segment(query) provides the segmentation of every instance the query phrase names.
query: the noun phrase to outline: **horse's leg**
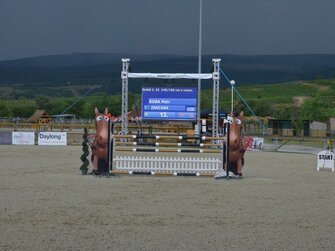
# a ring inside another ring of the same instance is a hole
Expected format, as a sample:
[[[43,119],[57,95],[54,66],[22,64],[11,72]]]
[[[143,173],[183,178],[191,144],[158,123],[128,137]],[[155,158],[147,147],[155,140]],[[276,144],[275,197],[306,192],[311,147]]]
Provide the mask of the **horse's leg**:
[[[227,157],[226,154],[223,154],[223,168],[226,172],[227,164],[227,160],[226,162]],[[224,144],[223,147],[223,152],[226,153],[226,144]]]
[[[242,157],[238,159],[237,162],[237,172],[239,176],[242,176],[242,168],[243,166],[242,161]]]
[[[98,170],[98,164],[99,158],[97,156],[93,156],[93,160],[92,158],[93,162],[92,160],[93,172],[99,171]]]

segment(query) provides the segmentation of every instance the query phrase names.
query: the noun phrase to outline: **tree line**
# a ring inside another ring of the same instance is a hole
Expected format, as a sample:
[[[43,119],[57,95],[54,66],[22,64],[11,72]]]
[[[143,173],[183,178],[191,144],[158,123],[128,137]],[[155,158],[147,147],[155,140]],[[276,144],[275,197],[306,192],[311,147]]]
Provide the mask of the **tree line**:
[[[33,99],[24,99],[0,101],[0,117],[12,117],[29,118],[37,109],[44,110],[51,115],[62,114],[65,110],[67,114],[75,114],[77,118],[90,119],[94,117],[94,108],[97,107],[102,111],[107,107],[112,115],[117,116],[121,115],[121,95],[115,95],[111,96],[105,93],[101,93],[97,95],[85,97],[79,101],[74,98],[54,98],[39,96]],[[330,117],[335,117],[335,107],[333,101],[325,98],[319,95],[307,98],[300,107],[296,106],[293,102],[282,105],[278,105],[270,99],[266,100],[258,100],[257,98],[249,100],[248,104],[256,115],[260,117],[271,117],[279,119],[288,119],[292,120],[297,128],[303,127],[303,120],[328,122]],[[141,98],[140,94],[135,94],[129,93],[128,98],[129,110],[134,109],[140,109],[141,105]],[[203,92],[202,99],[202,109],[212,109],[212,96],[210,91]],[[234,110],[239,111],[244,110],[246,116],[251,116],[252,114],[241,100],[237,98],[234,104]],[[230,99],[220,99],[224,101],[220,105],[220,109],[230,112]],[[223,95],[229,96],[227,92]],[[68,109],[71,105],[72,107]]]

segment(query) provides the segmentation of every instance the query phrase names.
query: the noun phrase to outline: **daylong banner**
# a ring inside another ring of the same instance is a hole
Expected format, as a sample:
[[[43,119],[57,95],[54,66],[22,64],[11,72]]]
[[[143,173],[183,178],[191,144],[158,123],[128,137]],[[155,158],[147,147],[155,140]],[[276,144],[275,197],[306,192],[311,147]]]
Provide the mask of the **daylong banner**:
[[[35,141],[35,133],[33,132],[13,132],[12,135],[12,144],[15,145],[34,145]]]
[[[67,133],[65,132],[40,132],[38,135],[38,145],[67,145]]]

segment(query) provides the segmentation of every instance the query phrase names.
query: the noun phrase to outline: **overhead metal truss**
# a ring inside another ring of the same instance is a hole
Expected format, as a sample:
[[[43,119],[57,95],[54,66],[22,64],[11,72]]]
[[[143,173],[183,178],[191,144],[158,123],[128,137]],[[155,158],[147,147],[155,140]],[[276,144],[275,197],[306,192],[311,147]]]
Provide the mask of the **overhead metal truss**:
[[[204,74],[202,73],[129,73],[129,69],[130,59],[124,58],[122,61],[122,70],[121,74],[122,84],[122,103],[121,107],[122,111],[121,118],[121,132],[123,135],[128,134],[128,78],[147,78],[170,79],[213,79],[213,108],[212,115],[213,113],[212,122],[212,136],[215,137],[219,136],[219,126],[218,128],[219,120],[219,84],[220,76],[219,72],[221,59],[213,59],[212,61],[214,68],[213,73]]]

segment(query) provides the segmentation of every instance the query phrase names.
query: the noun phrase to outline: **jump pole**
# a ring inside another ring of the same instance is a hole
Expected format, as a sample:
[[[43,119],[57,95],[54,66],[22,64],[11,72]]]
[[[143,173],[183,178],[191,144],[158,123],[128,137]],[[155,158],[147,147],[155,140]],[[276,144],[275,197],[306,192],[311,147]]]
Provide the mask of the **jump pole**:
[[[115,137],[111,138],[111,133],[114,134],[114,123],[109,120],[108,122],[108,126],[107,143],[108,141],[107,148],[107,155],[108,171],[108,175],[110,174],[113,168],[113,152],[114,138]]]
[[[215,136],[214,137],[208,136],[190,136],[172,135],[140,135],[134,134],[132,135],[114,135],[115,140],[116,139],[124,138],[141,139],[139,138],[146,139],[177,139],[181,140],[192,139],[211,140],[225,140],[225,137],[221,137]]]
[[[227,132],[226,147],[226,151],[223,151],[223,154],[226,154],[226,178],[228,181],[230,177],[229,176],[229,155],[230,141],[229,143],[230,139],[230,123],[228,118],[229,116],[228,114],[227,121]],[[224,166],[224,163],[223,164]]]
[[[219,153],[223,152],[221,150],[211,149],[190,149],[172,148],[161,149],[157,148],[139,148],[123,147],[119,147],[115,149],[116,151],[131,152],[149,152],[176,153]]]
[[[110,131],[111,127],[111,123],[109,119],[108,121],[108,125],[107,140],[108,144],[107,145],[107,161],[108,169],[108,173],[107,175],[111,174],[110,173],[110,165],[111,149],[111,141],[110,143],[111,135]]]
[[[147,142],[139,142],[133,141],[131,142],[115,142],[116,145],[125,145],[130,146],[128,145],[137,146],[175,146],[182,147],[180,146],[198,147],[205,148],[203,147],[217,146],[221,146],[221,144],[211,143],[177,143],[159,142],[153,142],[155,143]]]

